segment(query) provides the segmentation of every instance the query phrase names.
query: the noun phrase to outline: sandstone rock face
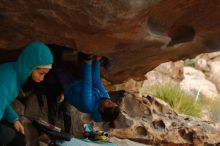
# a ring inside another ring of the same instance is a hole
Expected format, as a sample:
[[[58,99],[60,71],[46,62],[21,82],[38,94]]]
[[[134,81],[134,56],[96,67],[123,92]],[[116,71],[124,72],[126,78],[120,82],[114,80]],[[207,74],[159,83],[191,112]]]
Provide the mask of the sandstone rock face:
[[[149,96],[140,98],[136,98],[133,94],[127,94],[123,99],[122,108],[122,113],[115,123],[116,127],[111,131],[111,135],[117,137],[122,138],[126,138],[130,139],[147,144],[156,144],[179,145],[196,145],[196,146],[212,144],[213,145],[219,144],[220,140],[218,135],[220,135],[219,124],[215,124],[203,121],[200,119],[196,119],[191,117],[180,115],[170,109],[170,107],[163,102],[155,98]]]
[[[180,82],[180,86],[181,88],[189,93],[193,94],[195,97],[198,94],[202,94],[206,96],[206,97],[213,98],[217,96],[219,94],[216,88],[215,84],[210,81],[206,79],[205,75],[200,71],[194,68],[190,67],[184,67],[184,79]]]
[[[215,61],[210,64],[211,69],[210,74],[210,79],[216,86],[218,91],[220,92],[220,74],[219,76],[220,72],[220,61]]]
[[[214,83],[219,93],[220,89],[220,79],[219,75],[220,69],[220,52],[212,52],[214,53],[210,53],[202,54],[200,55],[195,58],[196,62],[196,63],[195,67],[205,72],[206,72],[207,76],[208,79]]]
[[[220,19],[219,11],[220,1],[216,0],[209,1],[187,0],[176,1],[170,0],[120,0],[98,1],[91,0],[53,1],[49,0],[45,1],[28,1],[17,0],[13,1],[0,1],[0,50],[14,50],[19,49],[31,41],[40,40],[48,44],[53,44],[79,50],[85,52],[108,56],[112,59],[111,63],[111,67],[106,73],[106,77],[110,80],[116,82],[120,82],[130,77],[137,77],[141,80],[140,76],[163,62],[180,59],[184,57],[190,57],[203,52],[211,52],[219,49],[219,45]]]

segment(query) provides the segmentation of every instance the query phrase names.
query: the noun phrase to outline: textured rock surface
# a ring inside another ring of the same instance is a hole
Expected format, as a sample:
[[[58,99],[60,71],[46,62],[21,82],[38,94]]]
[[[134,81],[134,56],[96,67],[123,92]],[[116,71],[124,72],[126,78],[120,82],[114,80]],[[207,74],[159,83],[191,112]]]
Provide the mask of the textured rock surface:
[[[181,88],[189,93],[191,93],[196,96],[199,93],[206,96],[206,97],[213,98],[214,98],[219,95],[219,94],[214,83],[213,83],[207,79],[206,78],[203,72],[200,71],[192,67],[184,67],[184,79],[180,82],[180,86]]]
[[[21,48],[29,42],[36,40],[41,40],[49,44],[54,44],[71,48],[86,52],[109,56],[112,60],[112,66],[106,73],[106,77],[112,81],[119,82],[124,80],[132,76],[134,77],[142,75],[159,64],[171,60],[177,60],[184,57],[189,57],[204,52],[211,52],[219,49],[220,15],[219,14],[220,0],[207,1],[191,0],[183,0],[179,1],[167,0],[111,0],[107,1],[87,0],[68,0],[58,1],[48,0],[44,1],[40,0],[36,1],[31,1],[15,0],[13,1],[0,1],[0,49],[13,50]]]
[[[200,55],[195,58],[195,67],[201,70],[206,73],[207,78],[215,84],[218,91],[219,93],[220,89],[220,79],[219,75],[220,69],[220,52],[212,52],[214,53],[210,53],[202,54]]]
[[[179,115],[175,112],[168,106],[155,98],[149,96],[147,97],[138,98],[131,94],[127,94],[123,99],[122,108],[122,113],[119,119],[115,123],[116,127],[111,131],[111,135],[120,138],[126,138],[130,139],[147,144],[162,144],[175,145],[179,144],[184,145],[196,145],[198,146],[203,145],[214,144],[219,144],[220,140],[219,135],[220,133],[219,124],[215,124],[190,117],[181,115]]]

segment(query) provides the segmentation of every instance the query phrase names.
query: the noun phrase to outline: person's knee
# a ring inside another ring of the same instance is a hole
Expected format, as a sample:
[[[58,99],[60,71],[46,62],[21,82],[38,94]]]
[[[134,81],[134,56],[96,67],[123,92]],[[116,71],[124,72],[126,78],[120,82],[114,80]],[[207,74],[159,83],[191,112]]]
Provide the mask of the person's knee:
[[[17,145],[22,146],[26,146],[26,140],[24,135],[20,133],[16,132],[14,139],[12,141],[8,146],[13,146]]]
[[[5,125],[0,124],[0,145],[6,145],[10,143],[14,138],[16,133],[14,129],[11,128],[4,124]]]

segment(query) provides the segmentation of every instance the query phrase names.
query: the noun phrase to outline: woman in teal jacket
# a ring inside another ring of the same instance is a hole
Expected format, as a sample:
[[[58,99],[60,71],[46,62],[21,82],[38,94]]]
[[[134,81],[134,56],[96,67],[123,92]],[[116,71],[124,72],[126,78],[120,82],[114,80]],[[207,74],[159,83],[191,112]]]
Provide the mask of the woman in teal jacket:
[[[51,66],[53,62],[53,58],[51,53],[48,47],[44,43],[40,42],[33,42],[26,46],[26,47],[16,61],[2,64],[0,64],[0,122],[0,145],[5,145],[9,146],[14,145],[24,146],[25,142],[22,138],[22,136],[24,140],[24,129],[22,125],[19,121],[19,118],[17,114],[11,106],[11,102],[15,100],[20,90],[30,75],[35,82],[39,82],[43,81],[45,73],[48,73]],[[15,130],[9,127],[2,123],[2,119],[3,119],[10,123],[14,126]]]

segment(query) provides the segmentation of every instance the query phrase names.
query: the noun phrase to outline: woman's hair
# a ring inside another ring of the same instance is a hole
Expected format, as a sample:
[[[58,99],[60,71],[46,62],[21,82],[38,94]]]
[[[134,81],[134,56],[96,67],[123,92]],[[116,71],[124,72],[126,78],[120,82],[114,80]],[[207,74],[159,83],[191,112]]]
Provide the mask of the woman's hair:
[[[119,106],[116,106],[112,107],[108,107],[104,108],[104,111],[102,112],[100,112],[102,117],[103,121],[107,122],[111,122],[115,120],[118,116],[120,111]]]

